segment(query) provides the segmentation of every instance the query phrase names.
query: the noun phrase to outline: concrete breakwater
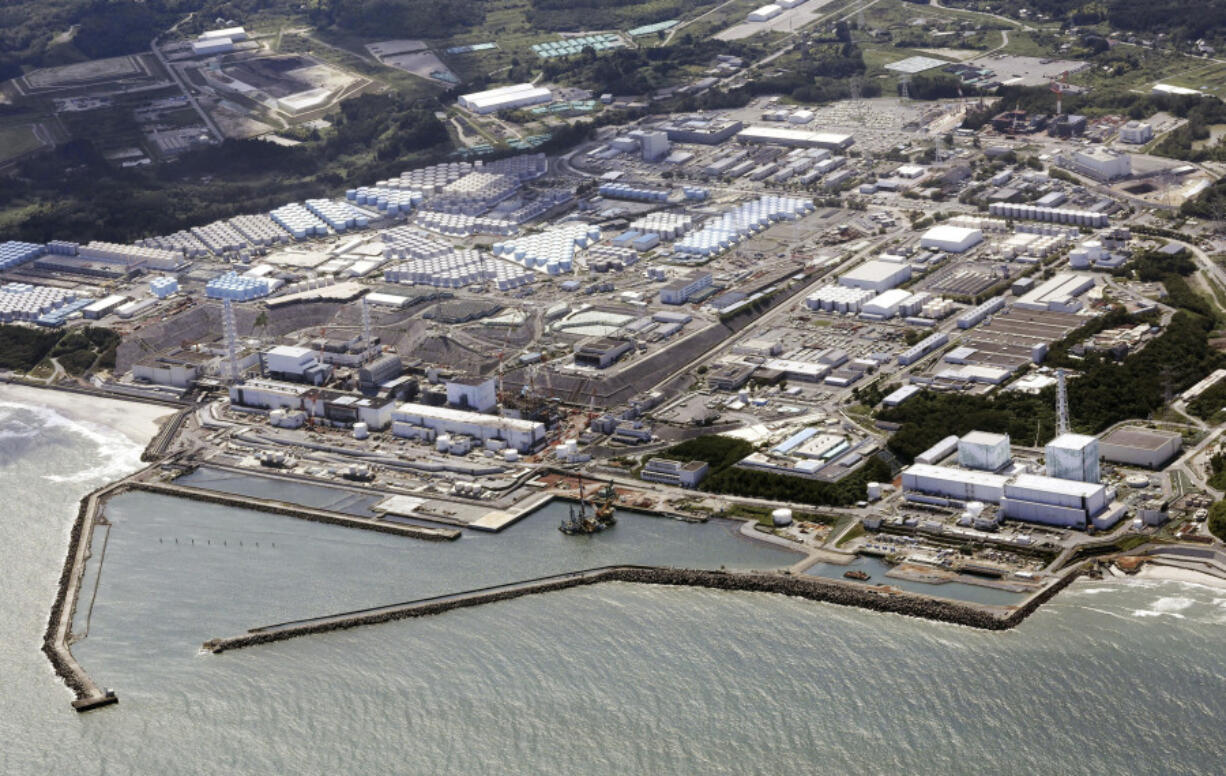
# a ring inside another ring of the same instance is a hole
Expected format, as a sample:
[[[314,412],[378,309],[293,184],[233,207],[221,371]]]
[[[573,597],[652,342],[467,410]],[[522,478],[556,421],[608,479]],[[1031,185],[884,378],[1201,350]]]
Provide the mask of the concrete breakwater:
[[[360,517],[322,509],[287,504],[283,502],[265,500],[161,482],[133,482],[128,486],[132,489],[223,505],[231,507],[254,510],[317,522],[358,528],[428,541],[451,541],[459,538],[463,532],[457,529],[412,525]]]
[[[618,582],[697,587],[722,590],[776,593],[818,601],[904,615],[991,630],[1004,630],[1014,627],[1081,574],[1081,569],[1073,570],[1019,607],[1004,608],[983,606],[819,578],[764,572],[731,572],[624,565],[583,570],[477,590],[252,629],[243,635],[206,641],[202,649],[217,653],[309,635],[427,615],[531,595],[604,582]]]
[[[72,655],[70,649],[72,623],[79,598],[81,582],[89,556],[94,527],[104,499],[123,487],[124,483],[114,483],[88,494],[82,501],[70,530],[68,549],[49,616],[42,647],[55,672],[75,695],[72,705],[78,711],[85,711],[119,701],[114,694],[97,686]]]

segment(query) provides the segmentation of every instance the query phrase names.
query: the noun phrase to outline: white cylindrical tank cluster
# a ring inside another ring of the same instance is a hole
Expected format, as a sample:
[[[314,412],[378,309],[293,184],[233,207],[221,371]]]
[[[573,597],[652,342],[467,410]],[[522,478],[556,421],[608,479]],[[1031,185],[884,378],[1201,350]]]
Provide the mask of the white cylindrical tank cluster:
[[[832,284],[820,288],[805,299],[805,306],[812,310],[840,313],[857,313],[861,311],[862,306],[876,295],[872,290],[868,289],[855,288]]]
[[[236,216],[225,222],[252,245],[263,247],[286,243],[290,238],[290,234],[268,215],[262,214]]]
[[[437,193],[445,186],[472,172],[475,166],[468,162],[450,162],[433,165],[404,172],[396,178],[379,181],[374,185],[380,188],[416,190],[428,196]]]
[[[519,230],[518,225],[511,221],[459,213],[449,213],[432,210],[418,212],[414,219],[414,223],[423,228],[451,237],[466,237],[476,234],[487,234],[503,236],[511,236],[517,234]]]
[[[76,293],[69,290],[44,286],[37,286],[25,283],[8,283],[0,287],[0,322],[33,321],[49,311],[56,309],[76,299]]]
[[[493,244],[492,248],[494,255],[521,265],[526,268],[541,271],[554,275],[572,271],[575,248],[586,248],[599,240],[601,233],[599,227],[582,224],[567,224],[541,233]]]
[[[424,200],[424,195],[421,191],[375,186],[346,190],[346,198],[358,205],[362,205],[374,208],[389,215],[395,215],[409,212]]]
[[[326,223],[300,203],[290,203],[274,210],[269,213],[270,217],[296,239],[301,240],[311,236],[320,236],[328,234],[328,227]]]
[[[763,230],[778,220],[794,220],[815,210],[815,205],[811,199],[769,195],[741,205],[706,223],[701,230],[693,232],[674,244],[674,251],[701,256],[711,256],[724,252],[734,245]]]
[[[536,280],[532,272],[500,260],[490,259],[474,250],[455,250],[441,256],[434,256],[396,265],[384,271],[384,279],[388,282],[424,285],[443,288],[458,288],[484,281],[493,281],[500,290],[510,290],[527,285]]]
[[[306,201],[306,208],[337,232],[343,232],[351,228],[365,228],[369,226],[370,216],[344,201],[335,201],[323,199],[311,199]]]
[[[1010,203],[992,203],[989,207],[989,213],[994,216],[1015,219],[1032,220],[1091,227],[1104,227],[1108,225],[1108,217],[1106,213],[1037,206],[1028,204]]]

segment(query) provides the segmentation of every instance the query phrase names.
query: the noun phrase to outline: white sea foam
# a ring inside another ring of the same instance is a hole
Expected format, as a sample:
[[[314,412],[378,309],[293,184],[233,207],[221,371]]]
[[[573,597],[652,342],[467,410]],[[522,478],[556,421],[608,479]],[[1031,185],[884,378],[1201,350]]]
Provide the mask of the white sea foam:
[[[112,478],[126,474],[140,468],[142,448],[114,429],[84,420],[71,418],[54,409],[36,405],[5,401],[0,401],[0,442],[5,438],[29,438],[43,434],[52,429],[60,429],[84,438],[93,444],[99,462],[95,466],[67,474],[43,474],[43,479],[54,483],[77,482]],[[25,419],[18,416],[26,412]]]

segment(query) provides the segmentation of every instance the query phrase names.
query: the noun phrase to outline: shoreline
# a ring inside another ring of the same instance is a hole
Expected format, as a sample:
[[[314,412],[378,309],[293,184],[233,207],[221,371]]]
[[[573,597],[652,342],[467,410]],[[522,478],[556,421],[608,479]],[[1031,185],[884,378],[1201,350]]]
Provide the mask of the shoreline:
[[[1125,578],[1131,577],[1141,579],[1161,581],[1173,581],[1196,585],[1217,590],[1226,590],[1226,580],[1204,572],[1158,563],[1151,561],[1135,574],[1121,577]]]
[[[144,402],[134,398],[110,398],[83,392],[73,392],[12,382],[0,382],[0,402],[9,402],[53,411],[74,422],[88,425],[101,426],[116,432],[132,443],[145,448],[156,436],[167,418],[175,414],[177,410],[168,406]]]

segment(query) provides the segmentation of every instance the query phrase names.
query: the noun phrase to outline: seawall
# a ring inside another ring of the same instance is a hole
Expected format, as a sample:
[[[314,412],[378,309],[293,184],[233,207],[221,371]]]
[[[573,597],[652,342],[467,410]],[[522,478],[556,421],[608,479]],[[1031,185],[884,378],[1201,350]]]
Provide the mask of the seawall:
[[[242,496],[161,482],[131,482],[128,487],[132,489],[238,508],[254,510],[317,522],[363,529],[429,541],[451,541],[459,538],[463,532],[457,529],[439,528],[389,522],[354,516],[328,510]]]
[[[90,553],[93,531],[103,503],[108,496],[126,486],[121,482],[105,486],[90,493],[81,501],[76,518],[71,526],[67,554],[58,582],[56,595],[50,611],[42,648],[56,673],[74,694],[73,707],[80,712],[118,702],[117,696],[98,687],[71,654],[72,625],[79,597],[81,582]]]
[[[1016,626],[1082,573],[1077,568],[1015,609],[988,607],[824,579],[763,572],[734,572],[639,566],[613,566],[574,572],[462,593],[254,629],[238,636],[209,640],[202,648],[217,653],[315,634],[440,613],[456,609],[603,582],[619,582],[696,587],[723,590],[775,593],[818,601],[933,620],[989,630],[1005,630]]]

